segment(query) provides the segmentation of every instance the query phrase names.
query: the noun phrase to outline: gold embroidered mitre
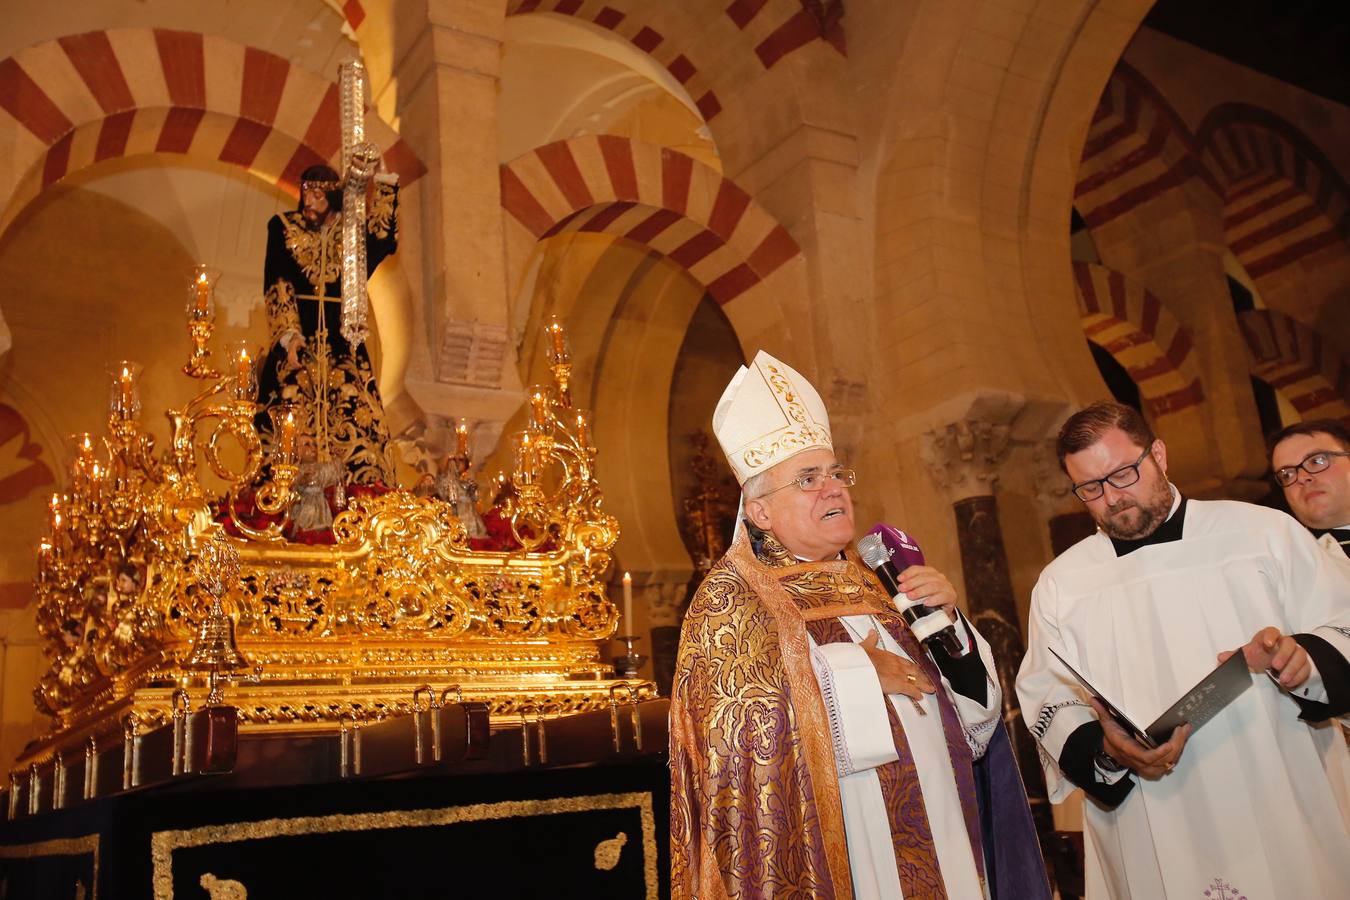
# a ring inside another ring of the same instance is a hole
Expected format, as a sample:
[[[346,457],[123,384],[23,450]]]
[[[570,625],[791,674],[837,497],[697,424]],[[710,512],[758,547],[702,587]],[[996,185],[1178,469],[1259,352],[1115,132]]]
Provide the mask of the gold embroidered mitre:
[[[797,454],[815,448],[833,449],[827,413],[819,395],[810,383],[797,371],[761,350],[748,367],[742,367],[727,386],[714,412],[713,430],[740,484],[744,485],[748,479]]]

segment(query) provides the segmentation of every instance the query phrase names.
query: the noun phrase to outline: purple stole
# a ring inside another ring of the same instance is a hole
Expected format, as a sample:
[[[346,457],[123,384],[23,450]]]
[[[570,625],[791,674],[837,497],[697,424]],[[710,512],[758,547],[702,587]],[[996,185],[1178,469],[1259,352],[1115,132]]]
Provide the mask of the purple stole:
[[[875,617],[938,688],[936,695],[941,721],[974,860],[982,881],[986,875],[972,756],[957,711],[941,686],[941,674],[900,617],[876,591],[868,599],[870,608],[859,608],[859,597],[832,597],[819,591],[819,583],[805,591],[793,590],[793,574],[786,571],[781,583],[804,614],[808,633],[817,644],[853,642],[839,616],[869,613]],[[946,892],[913,756],[900,719],[888,700],[886,706],[898,759],[877,768],[878,776],[890,818],[890,827],[901,887],[907,900],[947,900]],[[817,573],[808,574],[800,568],[807,582],[818,581]],[[844,606],[837,613],[829,607],[840,606]]]

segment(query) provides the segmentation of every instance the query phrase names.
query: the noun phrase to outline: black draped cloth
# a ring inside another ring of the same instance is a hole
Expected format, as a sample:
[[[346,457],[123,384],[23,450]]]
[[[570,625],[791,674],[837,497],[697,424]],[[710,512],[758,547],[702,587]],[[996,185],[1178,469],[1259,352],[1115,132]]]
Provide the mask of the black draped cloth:
[[[265,410],[257,417],[260,430],[270,439],[271,425],[266,410],[287,402],[298,407],[299,433],[316,436],[320,452],[344,464],[347,483],[395,485],[383,407],[365,344],[352,345],[341,335],[341,308],[342,212],[331,212],[322,226],[310,224],[299,210],[275,215],[269,222],[264,277],[265,297],[270,329],[270,347],[261,371],[259,399]],[[397,247],[397,186],[377,183],[367,212],[367,278]],[[287,348],[297,334],[305,341],[292,366]],[[323,332],[320,328],[321,295]]]

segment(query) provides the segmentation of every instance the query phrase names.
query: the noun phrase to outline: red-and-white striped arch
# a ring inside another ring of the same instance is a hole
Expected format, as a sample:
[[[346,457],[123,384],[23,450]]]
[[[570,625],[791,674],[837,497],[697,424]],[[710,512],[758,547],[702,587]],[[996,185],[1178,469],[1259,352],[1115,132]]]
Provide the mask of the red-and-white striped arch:
[[[765,69],[771,68],[790,53],[814,40],[823,41],[845,56],[847,52],[843,20],[845,11],[843,0],[733,0],[725,9],[726,16],[754,42],[755,54]]]
[[[170,152],[212,158],[244,167],[294,192],[300,172],[311,163],[336,161],[341,145],[337,85],[274,54],[211,35],[163,29],[130,28],[73,35],[29,47],[0,62],[0,130],[0,134],[12,134],[10,157],[0,170],[0,194],[11,195],[10,214],[55,181],[84,166],[107,159],[144,152]],[[368,115],[367,134],[385,150],[385,166],[410,183],[427,170],[392,127]]]
[[[609,135],[583,137],[547,144],[500,167],[502,204],[515,228],[530,235],[530,243],[565,230],[612,234],[649,246],[685,268],[720,304],[731,302],[802,252],[785,228],[731,180],[690,157],[667,148]]]
[[[1267,308],[1242,312],[1237,319],[1252,357],[1252,374],[1282,393],[1305,419],[1332,418],[1350,422],[1350,361],[1343,349],[1335,346],[1307,326],[1279,312]]]
[[[1219,176],[1223,185],[1225,235],[1228,245],[1250,275],[1258,280],[1326,247],[1350,242],[1350,188],[1322,152],[1302,132],[1269,111],[1240,104],[1227,104],[1212,110],[1200,127],[1199,137],[1206,161]]]
[[[712,121],[723,108],[706,74],[690,58],[688,48],[669,38],[670,29],[657,23],[662,11],[661,6],[636,11],[634,3],[628,0],[511,0],[507,6],[507,16],[534,13],[550,13],[577,18],[613,32],[661,64],[686,90],[705,121]],[[676,6],[670,14],[679,12]]]
[[[1193,341],[1189,332],[1154,295],[1118,272],[1096,264],[1075,262],[1073,266],[1082,325],[1087,338],[1110,353],[1128,372],[1139,389],[1141,399],[1154,419],[1198,406],[1204,399],[1203,385],[1193,353]]]
[[[1203,161],[1196,142],[1182,120],[1152,84],[1129,65],[1121,61],[1112,74],[1095,113],[1084,148],[1075,189],[1075,205],[1089,227],[1100,226],[1127,213],[1146,202],[1196,177],[1220,194],[1220,183]]]

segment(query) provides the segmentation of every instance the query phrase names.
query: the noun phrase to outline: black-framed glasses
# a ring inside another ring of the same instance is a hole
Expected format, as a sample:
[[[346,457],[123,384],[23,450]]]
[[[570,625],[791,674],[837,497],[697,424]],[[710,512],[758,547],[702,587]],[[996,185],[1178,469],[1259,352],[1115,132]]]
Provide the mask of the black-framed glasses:
[[[829,472],[808,472],[800,475],[780,487],[760,495],[761,498],[786,489],[795,485],[802,493],[814,493],[823,490],[832,481],[840,487],[850,487],[856,484],[856,474],[854,469],[837,469]]]
[[[1126,488],[1138,482],[1140,478],[1140,467],[1151,451],[1151,447],[1145,449],[1135,462],[1115,470],[1103,478],[1089,480],[1073,485],[1072,490],[1081,501],[1088,502],[1100,498],[1104,492],[1104,485],[1109,484],[1116,488]]]
[[[1350,452],[1342,451],[1317,451],[1308,455],[1299,463],[1293,466],[1282,467],[1274,472],[1275,479],[1281,487],[1287,487],[1291,485],[1297,480],[1299,469],[1310,475],[1314,475],[1328,469],[1336,457],[1350,457]]]

